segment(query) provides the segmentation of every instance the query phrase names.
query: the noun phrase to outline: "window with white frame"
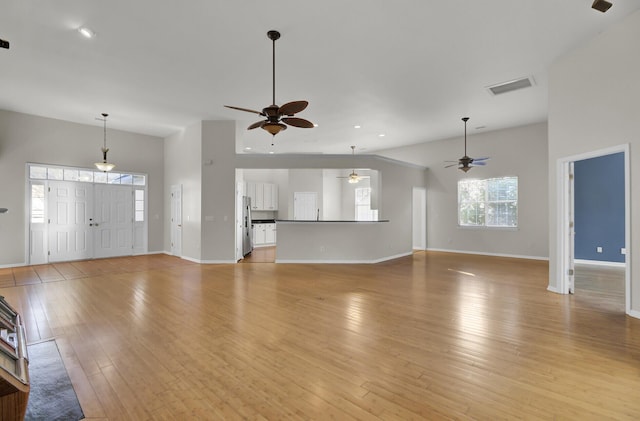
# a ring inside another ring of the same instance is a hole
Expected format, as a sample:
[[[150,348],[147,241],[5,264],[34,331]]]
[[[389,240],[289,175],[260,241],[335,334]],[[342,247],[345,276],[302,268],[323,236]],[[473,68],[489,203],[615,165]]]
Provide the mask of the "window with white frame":
[[[364,187],[362,188],[355,188],[355,220],[360,221],[378,221],[378,210],[371,210],[371,187]]]
[[[504,177],[481,180],[475,179],[464,179],[458,181],[458,222],[460,226],[508,227],[512,228],[518,226],[518,177]]]

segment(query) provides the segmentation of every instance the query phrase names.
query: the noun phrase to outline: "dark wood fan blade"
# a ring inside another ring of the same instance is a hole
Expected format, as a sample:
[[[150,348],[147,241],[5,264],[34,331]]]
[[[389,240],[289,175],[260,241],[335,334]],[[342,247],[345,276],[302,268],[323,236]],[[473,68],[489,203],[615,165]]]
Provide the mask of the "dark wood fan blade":
[[[454,163],[456,164],[451,164],[444,167],[447,168],[453,167],[459,165],[458,163]]]
[[[224,107],[225,107],[237,110],[254,113],[261,115],[265,115],[262,112],[254,110],[239,107],[224,105]]]
[[[260,121],[255,123],[254,123],[247,128],[247,130],[250,130],[261,127],[266,121]]]
[[[487,157],[483,157],[481,158],[474,158],[473,161],[475,162],[488,160],[491,158]]]
[[[313,123],[307,120],[299,118],[293,117],[289,117],[285,118],[282,118],[282,121],[287,124],[295,127],[306,128],[312,128],[314,127]]]
[[[483,166],[487,165],[487,163],[483,161],[478,162],[477,163],[475,159],[470,165],[473,166]]]
[[[281,106],[278,111],[278,114],[282,116],[283,115],[292,116],[297,113],[303,111],[308,105],[308,101],[300,100],[302,101],[295,101],[287,103]]]

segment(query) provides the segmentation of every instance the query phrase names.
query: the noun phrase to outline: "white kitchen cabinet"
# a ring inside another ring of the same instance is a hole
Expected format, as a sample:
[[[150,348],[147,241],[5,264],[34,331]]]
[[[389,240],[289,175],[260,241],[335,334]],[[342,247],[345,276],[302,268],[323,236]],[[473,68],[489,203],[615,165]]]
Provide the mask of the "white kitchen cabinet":
[[[268,223],[270,224],[265,224],[265,243],[270,245],[276,243],[276,224],[274,223]]]
[[[273,211],[278,210],[278,186],[271,183],[249,182],[248,180],[247,185],[246,193],[251,199],[251,209],[258,211]]]
[[[260,224],[254,224],[253,227],[253,238],[254,246],[261,246],[266,244],[266,230],[265,225],[267,224],[258,223]]]
[[[276,244],[276,223],[257,223],[253,225],[253,242],[254,247],[268,246]]]

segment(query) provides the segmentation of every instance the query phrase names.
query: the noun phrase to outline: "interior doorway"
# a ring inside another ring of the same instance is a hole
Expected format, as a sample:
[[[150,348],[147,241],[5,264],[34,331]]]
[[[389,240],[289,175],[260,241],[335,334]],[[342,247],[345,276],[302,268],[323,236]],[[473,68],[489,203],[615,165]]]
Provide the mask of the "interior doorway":
[[[575,163],[587,159],[601,157],[622,152],[624,157],[624,250],[629,250],[630,238],[630,205],[631,201],[629,144],[619,146],[568,157],[558,160],[557,172],[558,188],[558,209],[557,213],[558,227],[557,247],[559,256],[559,262],[557,271],[558,287],[558,292],[566,294],[571,293],[580,293],[580,288],[576,288],[575,229]],[[629,314],[631,309],[630,296],[630,283],[631,263],[628,255],[621,266],[624,273],[624,305],[625,313]],[[585,270],[583,266],[579,266],[581,272]]]

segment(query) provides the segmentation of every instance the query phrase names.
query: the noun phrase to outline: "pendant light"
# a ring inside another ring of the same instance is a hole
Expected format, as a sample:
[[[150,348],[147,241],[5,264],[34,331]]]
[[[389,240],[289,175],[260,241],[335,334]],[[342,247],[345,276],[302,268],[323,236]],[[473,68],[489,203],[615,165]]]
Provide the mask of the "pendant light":
[[[95,163],[96,168],[104,172],[108,172],[115,168],[115,164],[107,162],[107,154],[109,150],[106,146],[106,123],[108,114],[102,112],[102,118],[96,118],[104,122],[104,141],[102,149],[103,155],[103,161]]]

